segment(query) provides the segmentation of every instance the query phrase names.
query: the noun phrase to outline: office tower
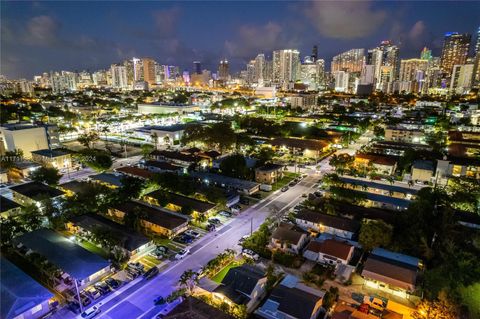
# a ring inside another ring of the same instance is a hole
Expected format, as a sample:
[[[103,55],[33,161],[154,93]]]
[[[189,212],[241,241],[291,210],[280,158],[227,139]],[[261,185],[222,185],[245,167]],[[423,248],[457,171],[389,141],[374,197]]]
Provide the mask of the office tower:
[[[255,73],[254,77],[256,82],[260,84],[263,84],[264,79],[265,65],[265,55],[263,54],[258,54],[255,59],[255,63],[254,68],[255,68],[254,73]]]
[[[420,59],[425,60],[426,60],[430,61],[432,58],[432,51],[426,47],[424,47],[421,52],[420,57]]]
[[[248,84],[251,84],[255,82],[255,60],[250,60],[246,67],[246,75],[245,79]]]
[[[133,59],[132,57],[133,69],[133,78],[134,82],[137,82],[144,81],[143,62],[142,60],[134,57]]]
[[[331,72],[341,71],[354,72],[361,72],[363,65],[365,61],[365,49],[352,49],[342,53],[333,57],[331,65]]]
[[[324,88],[325,86],[325,61],[322,59],[318,59],[318,56],[316,61],[315,61],[317,77],[317,83],[320,87]]]
[[[333,72],[335,84],[335,91],[340,92],[346,92],[348,91],[349,81],[349,73],[345,71],[337,71]]]
[[[312,60],[310,56],[309,58],[310,58],[307,62],[303,63],[300,67],[300,81],[308,86],[309,89],[316,89],[318,83],[317,66]]]
[[[312,54],[311,56],[314,63],[318,58],[318,46],[316,45],[314,45],[312,49]]]
[[[399,80],[399,85],[402,87],[397,90],[400,92],[404,91],[408,93],[415,92],[422,92],[429,63],[429,60],[425,59],[406,59],[401,61],[400,65]]]
[[[194,61],[193,64],[193,73],[197,74],[201,74],[202,72],[201,66],[201,62],[199,61]]]
[[[155,68],[156,62],[151,58],[144,58],[142,59],[143,69],[143,77],[144,81],[148,83],[149,85],[153,85],[156,84],[156,77]]]
[[[466,94],[471,89],[472,85],[472,81],[474,69],[474,64],[465,64],[463,65],[454,65],[451,78],[450,87],[450,92],[453,94]]]
[[[120,89],[123,89],[128,88],[129,84],[128,81],[127,72],[127,68],[123,65],[119,65],[113,64],[110,69],[112,85],[112,87]]]
[[[132,60],[125,60],[123,64],[124,67],[125,65],[127,77],[127,82],[129,86],[133,86],[134,80],[134,65]]]
[[[398,78],[399,64],[399,50],[397,46],[392,44],[390,41],[382,41],[380,45],[373,49],[369,50],[366,59],[366,65],[372,65],[374,70],[375,88],[385,92],[389,92],[393,81]]]
[[[445,34],[443,46],[441,54],[441,69],[445,74],[450,75],[452,72],[454,65],[461,65],[465,64],[468,54],[469,47],[471,39],[471,34],[460,34],[456,32],[450,32]]]
[[[228,60],[225,59],[220,61],[218,69],[218,76],[219,80],[226,81],[229,79],[229,65]]]
[[[299,71],[300,60],[299,55],[299,51],[295,50],[288,49],[286,50],[277,50],[273,52],[273,81],[277,84],[282,85],[289,82],[293,82],[297,80]]]

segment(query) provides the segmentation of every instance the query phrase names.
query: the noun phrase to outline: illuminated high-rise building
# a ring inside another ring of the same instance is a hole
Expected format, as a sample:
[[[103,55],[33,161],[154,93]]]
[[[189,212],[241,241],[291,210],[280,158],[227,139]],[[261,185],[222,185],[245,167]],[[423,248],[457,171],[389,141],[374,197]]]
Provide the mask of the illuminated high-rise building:
[[[360,73],[363,67],[365,60],[365,49],[352,49],[342,53],[333,57],[331,65],[331,69],[332,73],[338,71],[356,72]]]
[[[200,74],[202,73],[201,62],[199,61],[194,61],[193,64],[193,72],[196,74]]]
[[[229,64],[228,60],[225,59],[220,61],[218,69],[218,76],[219,80],[226,81],[228,80],[229,76]]]
[[[149,85],[153,85],[156,84],[156,80],[155,69],[156,62],[151,58],[144,58],[142,59],[143,65],[143,77],[144,81],[148,83]]]
[[[376,48],[369,50],[366,59],[366,65],[372,65],[374,70],[375,88],[379,90],[386,92],[390,91],[391,85],[398,77],[399,65],[399,50],[397,46],[392,44],[390,41],[382,41],[380,45]]]
[[[425,60],[431,61],[430,60],[432,59],[432,51],[430,50],[426,47],[424,47],[421,52],[420,57],[420,59]]]
[[[455,65],[453,68],[450,85],[450,89],[451,93],[458,94],[466,94],[471,89],[474,69],[474,64],[466,64],[464,65]]]
[[[132,57],[134,82],[137,82],[144,81],[143,62],[142,60],[134,57],[133,59]]]
[[[429,60],[423,59],[407,59],[405,60],[401,60],[400,67],[398,82],[401,87],[398,91],[406,91],[407,93],[416,92],[422,92],[424,87],[427,69],[429,64]]]
[[[263,84],[264,79],[265,65],[265,55],[263,54],[258,54],[255,59],[255,63],[254,68],[255,68],[254,73],[255,74],[254,77],[256,82],[260,84]]]
[[[293,82],[297,80],[299,75],[300,68],[300,64],[299,51],[290,49],[284,50],[277,50],[273,52],[273,81],[277,84],[282,85],[289,82]]]
[[[110,69],[112,85],[112,87],[120,89],[124,89],[128,87],[129,86],[127,76],[127,70],[125,66],[123,65],[119,65],[113,64]]]
[[[456,32],[450,32],[445,34],[443,46],[441,54],[441,69],[446,75],[451,75],[454,65],[461,65],[465,64],[468,54],[471,38],[471,34],[460,34]]]
[[[314,63],[318,58],[318,46],[316,45],[314,45],[312,49],[312,54],[311,56]]]

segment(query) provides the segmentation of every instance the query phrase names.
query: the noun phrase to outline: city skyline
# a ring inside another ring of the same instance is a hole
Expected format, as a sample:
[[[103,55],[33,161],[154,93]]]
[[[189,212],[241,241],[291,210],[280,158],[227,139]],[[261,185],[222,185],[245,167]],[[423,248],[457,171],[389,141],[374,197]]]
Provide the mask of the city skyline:
[[[473,50],[476,33],[480,20],[475,14],[480,8],[480,4],[465,2],[460,6],[449,3],[437,3],[434,8],[428,4],[406,2],[400,8],[390,3],[344,2],[336,7],[327,2],[242,4],[238,3],[208,3],[204,5],[189,2],[165,3],[138,3],[133,9],[125,3],[77,3],[71,4],[42,2],[38,3],[24,2],[20,3],[2,2],[2,74],[12,78],[31,78],[36,74],[52,70],[66,70],[73,71],[107,69],[112,64],[133,57],[150,57],[162,64],[178,65],[183,69],[191,71],[194,61],[200,61],[203,68],[217,70],[219,61],[228,58],[231,72],[238,72],[260,52],[271,58],[272,50],[283,49],[296,49],[300,51],[300,58],[311,54],[312,46],[318,45],[318,54],[329,66],[332,57],[353,48],[371,49],[387,38],[400,47],[400,58],[417,58],[421,49],[425,46],[429,47],[435,56],[439,56],[445,32],[469,33],[473,36],[469,51]],[[344,10],[352,10],[357,13],[353,18],[345,16]],[[342,21],[341,27],[327,15]],[[248,17],[240,13],[247,10],[251,11]]]

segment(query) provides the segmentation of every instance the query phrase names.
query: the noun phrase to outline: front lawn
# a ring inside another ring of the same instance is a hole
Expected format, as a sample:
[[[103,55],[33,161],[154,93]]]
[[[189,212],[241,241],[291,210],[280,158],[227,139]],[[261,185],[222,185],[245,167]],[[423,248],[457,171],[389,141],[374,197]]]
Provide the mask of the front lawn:
[[[240,261],[235,260],[231,262],[226,266],[219,271],[216,275],[211,278],[214,282],[221,283],[224,278],[228,272],[231,268],[236,267],[242,265],[242,262]]]
[[[106,259],[108,259],[108,257],[107,252],[106,252],[101,248],[92,243],[92,242],[84,240],[77,240],[77,243],[84,248],[89,251],[102,257]]]
[[[272,185],[272,191],[275,191],[287,185],[293,180],[301,174],[289,172],[285,171],[287,172],[284,172],[284,177],[280,180],[273,184]]]

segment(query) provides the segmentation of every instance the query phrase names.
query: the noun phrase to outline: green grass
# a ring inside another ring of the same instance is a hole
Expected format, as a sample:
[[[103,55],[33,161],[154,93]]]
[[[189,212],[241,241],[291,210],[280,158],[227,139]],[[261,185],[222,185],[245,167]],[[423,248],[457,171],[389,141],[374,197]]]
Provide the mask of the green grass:
[[[474,318],[479,318],[480,316],[480,282],[479,282],[472,285],[460,289],[461,297],[461,298],[463,302],[468,308],[473,319]]]
[[[272,185],[272,191],[276,191],[276,190],[280,189],[285,186],[298,176],[300,175],[297,173],[288,172],[284,172],[284,177],[280,180],[273,184]]]
[[[88,241],[82,241],[78,243],[81,245],[79,246],[81,246],[87,250],[95,254],[102,256],[102,257],[107,259],[108,257],[107,253],[101,248]]]
[[[243,263],[239,261],[233,261],[219,271],[215,276],[211,278],[214,282],[221,283],[224,278],[230,269],[234,267],[240,266]]]

